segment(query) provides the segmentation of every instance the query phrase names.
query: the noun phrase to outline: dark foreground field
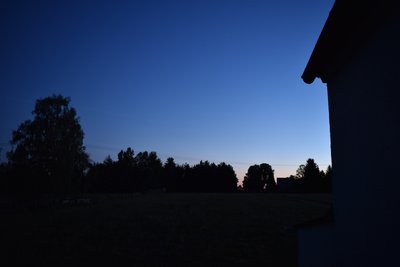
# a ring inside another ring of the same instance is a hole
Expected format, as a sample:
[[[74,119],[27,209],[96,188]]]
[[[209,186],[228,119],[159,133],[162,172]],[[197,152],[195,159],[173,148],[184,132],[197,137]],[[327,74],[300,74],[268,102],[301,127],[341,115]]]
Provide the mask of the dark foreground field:
[[[51,198],[40,201],[34,204],[18,203],[2,200],[1,232],[2,254],[6,252],[1,262],[9,262],[5,266],[16,264],[64,266],[91,265],[164,266],[296,266],[296,236],[293,225],[315,218],[326,213],[331,202],[330,195],[239,194],[159,194],[108,195],[88,195],[78,203]]]

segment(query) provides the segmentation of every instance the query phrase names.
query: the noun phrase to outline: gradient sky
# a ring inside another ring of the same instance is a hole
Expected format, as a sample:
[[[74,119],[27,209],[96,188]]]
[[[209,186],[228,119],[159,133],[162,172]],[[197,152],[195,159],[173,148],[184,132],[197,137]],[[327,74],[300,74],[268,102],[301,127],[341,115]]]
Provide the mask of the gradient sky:
[[[162,160],[172,155],[178,163],[198,163],[201,159],[218,163],[223,161],[232,165],[241,181],[249,165],[265,162],[271,164],[277,178],[294,174],[297,168],[309,158],[314,158],[323,170],[331,163],[327,95],[326,86],[319,81],[311,85],[304,84],[301,75],[333,4],[333,0],[227,1],[70,1],[10,1],[0,3],[0,80],[1,160],[4,161],[12,131],[23,121],[30,118],[36,99],[55,94],[71,97],[71,106],[76,107],[85,135],[84,142],[92,160],[101,162],[109,154],[115,159],[117,152],[130,146],[136,151],[156,151]]]

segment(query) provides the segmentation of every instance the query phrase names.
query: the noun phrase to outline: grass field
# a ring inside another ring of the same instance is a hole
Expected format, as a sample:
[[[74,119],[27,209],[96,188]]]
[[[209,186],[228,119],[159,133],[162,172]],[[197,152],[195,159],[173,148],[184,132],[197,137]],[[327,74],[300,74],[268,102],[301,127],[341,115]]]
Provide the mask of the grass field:
[[[280,194],[191,194],[141,194],[119,195],[89,195],[90,202],[75,204],[56,202],[51,205],[41,205],[28,208],[2,209],[2,239],[4,258],[9,264],[4,265],[20,264],[61,266],[83,265],[164,266],[296,266],[296,236],[293,225],[321,216],[327,212],[331,203],[331,196],[322,194],[310,195]]]

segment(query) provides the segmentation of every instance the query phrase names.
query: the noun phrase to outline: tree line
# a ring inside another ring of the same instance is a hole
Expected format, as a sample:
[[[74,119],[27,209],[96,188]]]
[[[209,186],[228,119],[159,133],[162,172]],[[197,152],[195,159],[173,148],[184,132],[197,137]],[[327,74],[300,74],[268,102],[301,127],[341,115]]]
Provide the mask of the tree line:
[[[70,99],[59,95],[55,95],[37,100],[33,112],[33,120],[27,120],[20,124],[17,130],[13,131],[11,141],[12,148],[7,154],[8,162],[0,164],[0,191],[11,193],[76,193],[80,192],[95,193],[116,193],[145,192],[151,190],[159,190],[171,192],[234,192],[239,189],[248,192],[274,192],[279,191],[271,165],[265,163],[250,166],[244,178],[243,185],[238,187],[238,179],[232,166],[223,162],[219,164],[202,161],[192,166],[186,164],[180,165],[175,163],[174,158],[168,158],[164,164],[155,152],[140,152],[135,154],[133,149],[129,147],[119,152],[115,161],[109,156],[101,163],[91,162],[83,144],[84,135],[75,109],[69,106]],[[330,167],[326,172],[321,171],[311,158],[305,165],[300,165],[296,175],[288,179],[294,180],[293,189],[299,192],[330,191],[331,171]]]
[[[301,164],[297,170],[295,175],[291,175],[290,177],[280,178],[286,181],[285,187],[280,187],[279,183],[279,178],[277,183],[274,176],[274,171],[268,163],[257,164],[250,166],[244,178],[242,187],[238,189],[248,192],[287,192],[308,193],[325,192],[327,193],[332,192],[332,169],[330,165],[327,167],[326,171],[320,170],[314,159],[309,158],[306,162],[306,164]]]
[[[129,147],[125,151],[121,150],[118,154],[118,160],[114,161],[108,156],[103,163],[98,163],[91,165],[83,180],[84,191],[93,193],[104,192],[108,193],[137,192],[145,192],[149,190],[160,190],[170,192],[236,192],[238,180],[232,166],[225,163],[216,164],[203,161],[193,166],[187,164],[181,165],[176,164],[172,157],[168,158],[164,165],[155,152],[140,152],[135,157],[133,149]]]

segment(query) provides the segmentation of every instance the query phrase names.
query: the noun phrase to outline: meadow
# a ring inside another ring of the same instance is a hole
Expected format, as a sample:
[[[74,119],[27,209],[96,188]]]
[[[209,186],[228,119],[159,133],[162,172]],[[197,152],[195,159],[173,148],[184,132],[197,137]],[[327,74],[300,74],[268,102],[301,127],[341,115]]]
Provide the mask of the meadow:
[[[89,195],[81,196],[70,199],[49,197],[34,204],[18,203],[5,199],[1,199],[2,225],[2,252],[7,266],[23,264],[43,266],[97,265],[164,266],[296,266],[297,249],[295,225],[318,217],[328,212],[331,204],[331,194],[254,194],[238,193],[226,194],[156,193],[140,194],[133,194]]]

